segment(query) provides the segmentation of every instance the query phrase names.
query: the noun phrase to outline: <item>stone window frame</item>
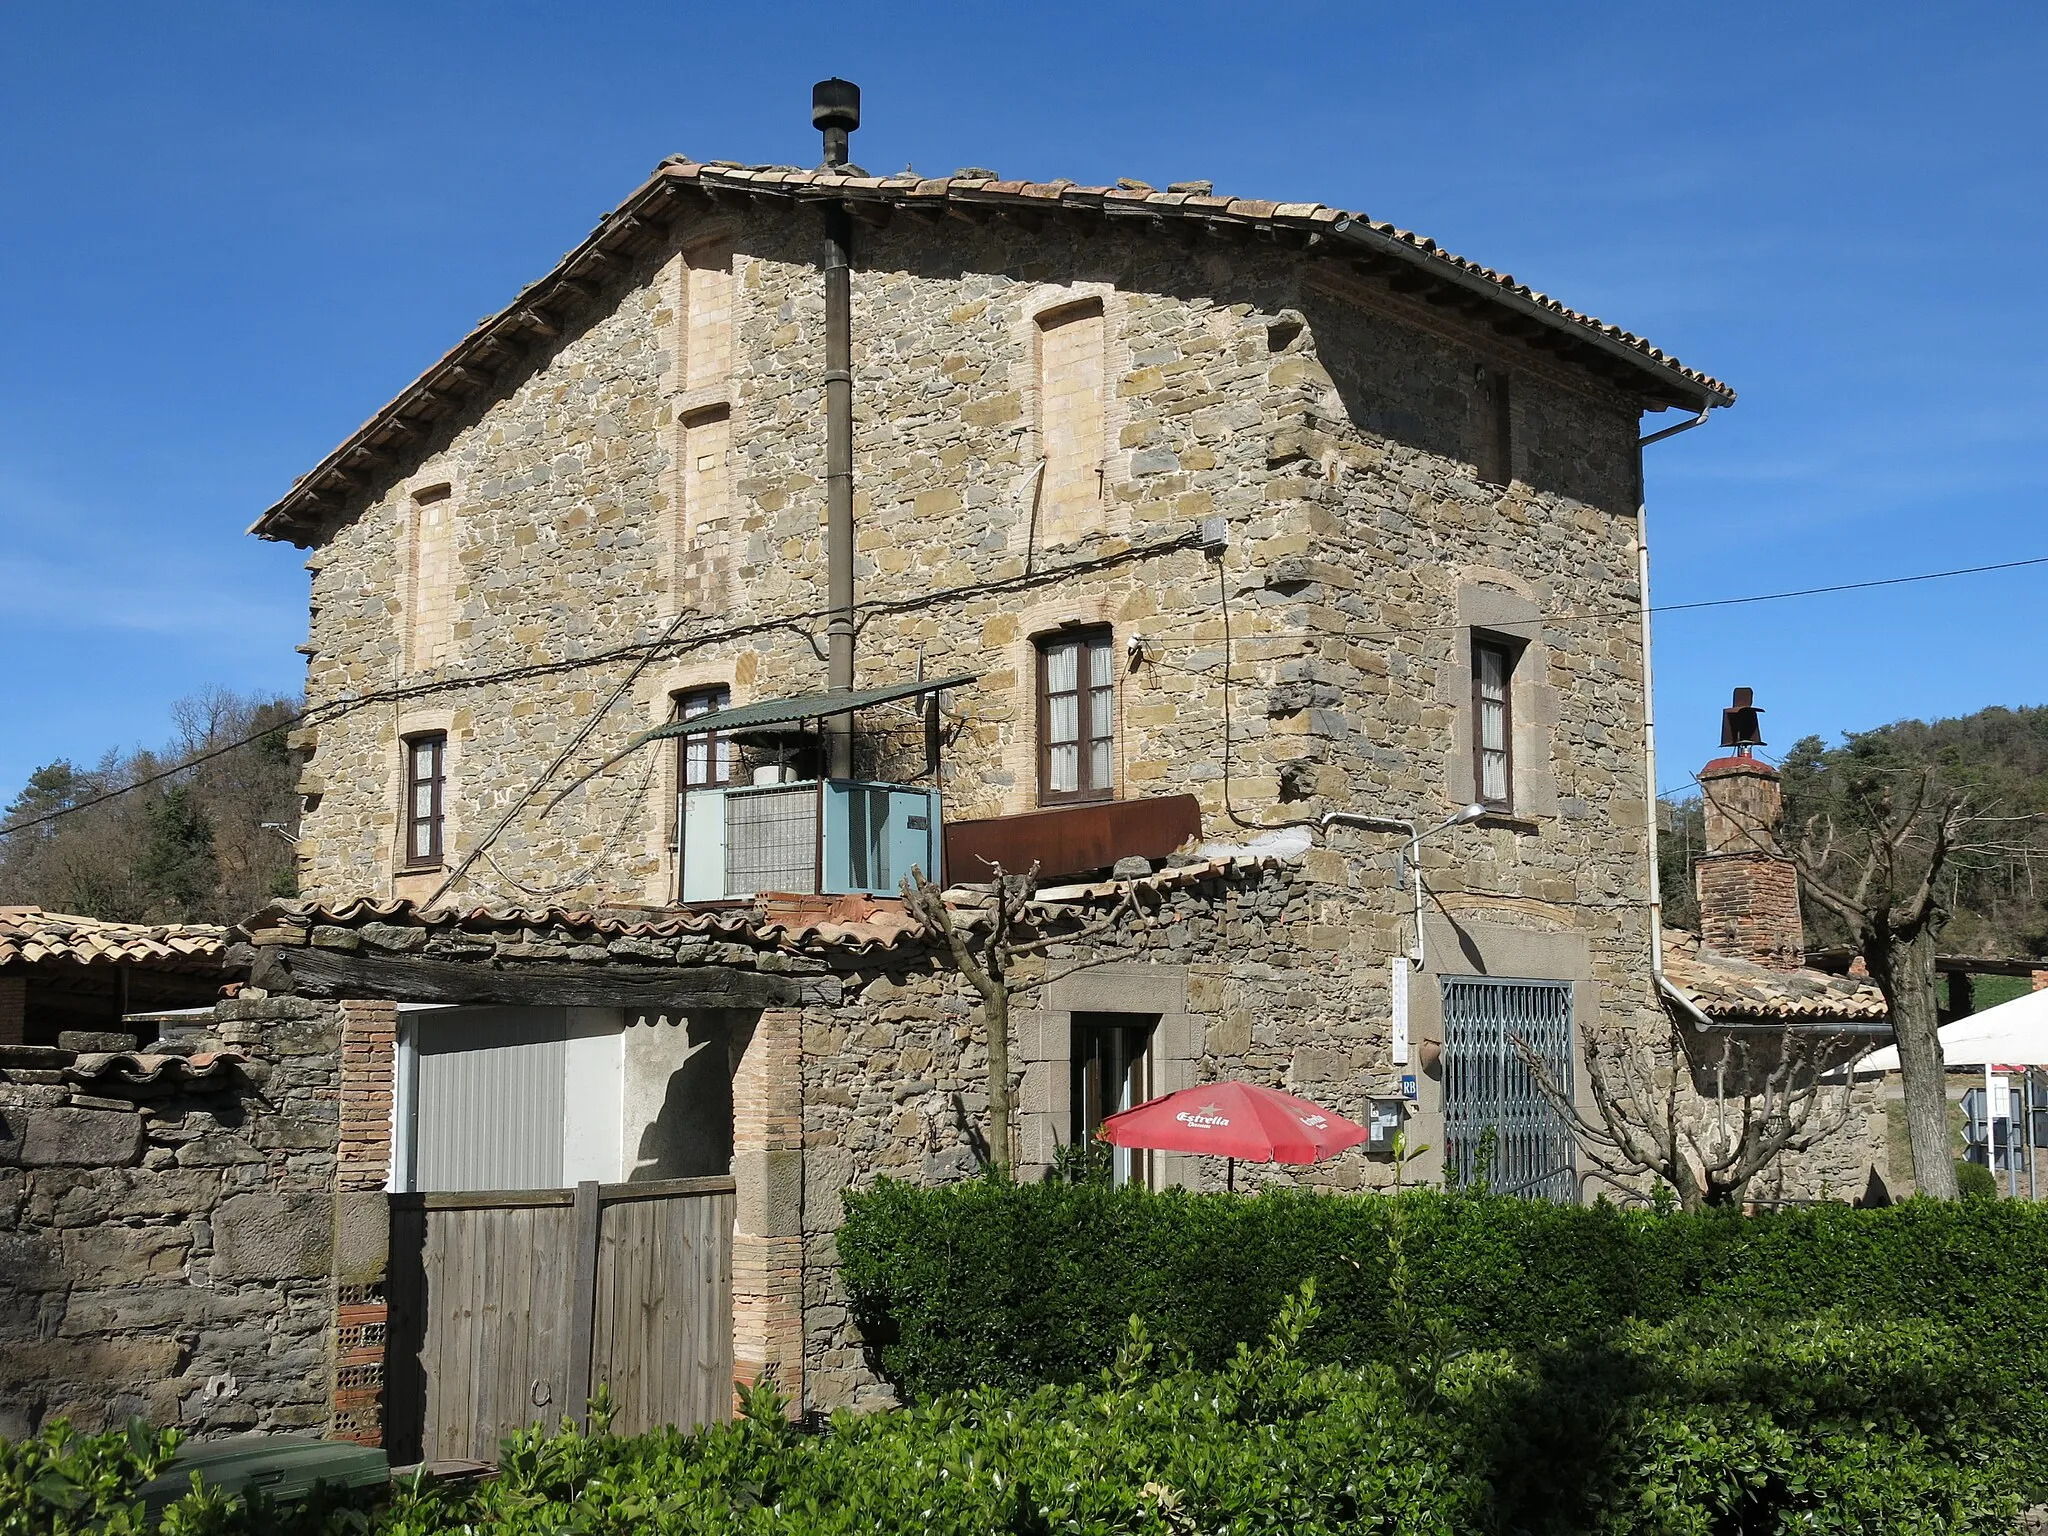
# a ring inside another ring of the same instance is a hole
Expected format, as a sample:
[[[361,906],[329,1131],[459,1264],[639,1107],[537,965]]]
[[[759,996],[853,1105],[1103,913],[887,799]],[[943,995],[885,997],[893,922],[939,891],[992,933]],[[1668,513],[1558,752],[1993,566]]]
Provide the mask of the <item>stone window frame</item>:
[[[1037,797],[1038,743],[1036,712],[1036,674],[1039,638],[1065,629],[1095,626],[1118,627],[1118,613],[1132,595],[1118,589],[1060,591],[1004,616],[1011,637],[1001,643],[1002,670],[991,669],[983,684],[990,697],[1007,685],[1007,716],[982,705],[982,716],[1000,731],[995,765],[1003,774],[994,806],[975,805],[974,815],[1028,814],[1041,808]],[[1130,674],[1124,675],[1112,691],[1115,711],[1112,800],[1126,798],[1129,791],[1126,767],[1131,745],[1127,720]],[[968,792],[962,791],[953,803],[962,804]]]
[[[1528,833],[1559,814],[1559,797],[1552,757],[1553,736],[1560,719],[1560,695],[1551,678],[1550,641],[1534,591],[1521,577],[1491,568],[1467,568],[1456,594],[1457,621],[1451,654],[1439,673],[1438,702],[1452,708],[1453,728],[1446,759],[1446,798],[1453,805],[1480,802],[1474,644],[1489,638],[1519,647],[1511,677],[1509,806],[1489,808],[1489,820]]]
[[[1128,339],[1128,297],[1107,280],[1078,280],[1067,284],[1041,283],[1025,298],[1012,329],[1018,357],[1011,376],[1023,408],[1020,453],[1030,488],[1017,523],[1017,539],[1027,550],[1034,540],[1039,548],[1068,547],[1103,537],[1129,535],[1131,528],[1130,512],[1116,492],[1129,481],[1128,455],[1118,447],[1130,412],[1114,382],[1131,371],[1131,349]],[[1050,537],[1038,499],[1043,491],[1035,467],[1044,456],[1041,345],[1045,321],[1089,303],[1101,304],[1103,331],[1101,378],[1102,404],[1102,481],[1097,526],[1069,536]]]
[[[1074,1015],[1124,1014],[1153,1021],[1148,1050],[1148,1091],[1155,1098],[1196,1084],[1200,1077],[1207,1021],[1189,1010],[1188,966],[1138,961],[1112,961],[1064,976],[1031,997],[1031,1005],[1015,1015],[1015,1053],[1023,1079],[1018,1099],[1020,1180],[1041,1177],[1052,1165],[1055,1148],[1071,1142],[1071,1088]],[[1192,1154],[1155,1152],[1150,1156],[1149,1187],[1198,1187],[1201,1161]]]

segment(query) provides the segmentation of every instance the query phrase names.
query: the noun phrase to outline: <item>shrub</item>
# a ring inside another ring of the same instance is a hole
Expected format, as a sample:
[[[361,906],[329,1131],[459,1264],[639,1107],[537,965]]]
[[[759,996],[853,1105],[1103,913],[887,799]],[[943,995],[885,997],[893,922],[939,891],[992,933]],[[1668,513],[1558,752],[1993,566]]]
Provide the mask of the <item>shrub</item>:
[[[1997,1177],[1991,1169],[1984,1165],[1964,1160],[1956,1160],[1955,1168],[1959,1192],[1964,1199],[1996,1199],[1999,1193]]]
[[[1688,1322],[1625,1329],[1612,1340],[1518,1356],[1498,1351],[1460,1357],[1411,1402],[1391,1368],[1317,1365],[1304,1347],[1320,1331],[1313,1287],[1303,1288],[1260,1347],[1238,1349],[1220,1370],[1192,1371],[1130,1323],[1111,1365],[1087,1382],[1015,1395],[983,1389],[864,1419],[842,1414],[819,1436],[796,1430],[768,1388],[751,1392],[743,1419],[689,1434],[668,1430],[634,1438],[532,1430],[507,1443],[498,1478],[475,1484],[402,1483],[375,1514],[335,1509],[291,1515],[194,1494],[164,1515],[162,1536],[431,1536],[488,1530],[500,1536],[748,1533],[752,1536],[980,1536],[987,1532],[1190,1533],[1211,1531],[1429,1536],[1489,1529],[1553,1536],[1659,1536],[1883,1530],[1905,1536],[1985,1536],[2008,1528],[2017,1508],[2012,1460],[1987,1453],[2009,1387],[1978,1381],[1961,1362],[1954,1332],[1934,1324],[1823,1322],[1743,1330]],[[151,1468],[109,1436],[87,1460],[133,1481]],[[22,1466],[77,1455],[49,1436],[14,1454]],[[0,1527],[25,1534],[84,1529],[33,1521]],[[119,1488],[106,1488],[94,1508],[118,1510]]]
[[[1082,1380],[1105,1365],[1131,1315],[1204,1368],[1222,1365],[1240,1340],[1257,1337],[1284,1297],[1312,1277],[1325,1303],[1325,1322],[1308,1344],[1315,1359],[1357,1365],[1394,1360],[1406,1346],[1389,1316],[1390,1226],[1400,1210],[1411,1302],[1470,1348],[1524,1353],[1611,1335],[1630,1322],[1656,1324],[1735,1311],[1757,1323],[1796,1320],[1845,1305],[1863,1317],[1941,1322],[2036,1357],[2048,1332],[2048,1212],[2023,1202],[1910,1202],[1874,1211],[1827,1205],[1760,1215],[1628,1211],[1420,1191],[1397,1197],[1264,1193],[1257,1198],[989,1182],[927,1190],[891,1182],[851,1196],[838,1245],[856,1315],[881,1369],[914,1399],[984,1383],[1017,1389]]]

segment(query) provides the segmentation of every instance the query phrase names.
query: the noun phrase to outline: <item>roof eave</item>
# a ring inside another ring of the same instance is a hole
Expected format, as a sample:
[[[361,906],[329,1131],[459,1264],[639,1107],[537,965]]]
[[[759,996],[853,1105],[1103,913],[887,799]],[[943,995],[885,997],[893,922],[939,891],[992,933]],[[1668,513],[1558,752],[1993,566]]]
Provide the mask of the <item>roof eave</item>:
[[[1709,387],[1677,366],[1649,357],[1639,348],[1579,320],[1554,313],[1528,293],[1458,265],[1348,215],[1328,226],[1332,237],[1424,271],[1437,282],[1464,289],[1480,299],[1538,323],[1578,344],[1597,350],[1672,397],[1669,404],[1696,411],[1732,406],[1736,397],[1732,389]]]
[[[1026,184],[942,179],[937,183],[896,178],[767,175],[685,162],[665,162],[551,270],[474,329],[346,439],[249,526],[249,534],[305,548],[318,543],[323,523],[372,485],[388,485],[392,475],[364,477],[349,469],[357,458],[390,464],[390,438],[408,439],[419,431],[405,416],[430,401],[458,404],[501,371],[479,362],[479,352],[523,349],[529,318],[583,272],[639,240],[643,215],[667,210],[683,187],[802,201],[835,198],[917,206],[958,202],[1012,208],[1081,208],[1100,213],[1122,212],[1159,220],[1192,217],[1233,225],[1278,226],[1333,240],[1401,263],[1590,350],[1629,377],[1650,401],[1697,411],[1730,406],[1735,392],[1662,357],[1646,343],[1548,305],[1552,302],[1357,216],[1319,207],[1312,216],[1295,213],[1297,206],[1206,198],[1167,205],[1134,198],[1127,209],[1108,191],[1060,184],[1057,196],[997,190]]]

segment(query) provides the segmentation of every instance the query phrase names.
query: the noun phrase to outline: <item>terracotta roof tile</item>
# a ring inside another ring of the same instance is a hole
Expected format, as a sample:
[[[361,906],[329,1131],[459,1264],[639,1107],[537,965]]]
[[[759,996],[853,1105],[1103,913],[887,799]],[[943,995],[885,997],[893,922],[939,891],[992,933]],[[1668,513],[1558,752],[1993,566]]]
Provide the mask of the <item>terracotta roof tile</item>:
[[[108,922],[79,915],[48,912],[36,906],[0,906],[0,966],[54,962],[90,965],[124,965],[155,969],[203,970],[220,962],[226,951],[227,930],[218,926],[187,924],[148,925]]]
[[[63,1072],[64,1079],[81,1084],[117,1084],[135,1086],[205,1082],[224,1077],[247,1058],[239,1051],[230,1050],[214,1053],[198,1053],[190,1056],[133,1052],[80,1054]]]
[[[1809,968],[1793,971],[1774,970],[1705,949],[1697,936],[1668,928],[1662,937],[1667,978],[1717,1021],[1883,1022],[1889,1013],[1881,991],[1866,981]]]
[[[251,936],[278,929],[309,930],[317,926],[358,927],[370,923],[488,932],[509,929],[557,930],[595,942],[624,937],[667,939],[693,937],[752,944],[758,948],[815,954],[867,954],[900,948],[919,941],[920,927],[894,898],[763,897],[752,906],[704,908],[618,904],[587,908],[485,904],[421,909],[408,899],[361,897],[339,901],[289,900],[275,902],[243,921],[240,928]],[[1173,891],[1210,879],[1246,877],[1294,862],[1294,855],[1248,849],[1163,868],[1142,879],[1073,884],[1042,889],[1038,899],[1048,910],[1118,897],[1130,889]],[[971,923],[990,898],[970,886],[948,889],[946,900]]]

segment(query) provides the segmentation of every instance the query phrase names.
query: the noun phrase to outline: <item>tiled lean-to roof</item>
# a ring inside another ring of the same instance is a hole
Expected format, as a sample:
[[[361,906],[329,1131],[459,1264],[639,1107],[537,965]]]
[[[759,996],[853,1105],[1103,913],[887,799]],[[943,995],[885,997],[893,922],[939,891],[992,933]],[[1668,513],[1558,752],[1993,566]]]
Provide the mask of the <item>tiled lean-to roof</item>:
[[[263,537],[309,544],[326,514],[338,510],[354,489],[403,456],[438,422],[527,358],[538,341],[554,337],[610,276],[664,238],[664,228],[676,214],[739,201],[804,202],[843,199],[857,218],[879,225],[896,213],[1013,220],[1028,228],[1051,215],[1105,220],[1140,229],[1260,240],[1313,254],[1386,282],[1393,290],[1452,310],[1486,314],[1497,332],[1591,371],[1651,406],[1699,410],[1732,404],[1735,392],[1718,379],[1687,366],[1638,335],[1579,311],[1507,274],[1444,250],[1431,239],[1366,215],[1315,202],[1280,202],[1215,194],[1205,182],[1175,183],[1163,191],[1132,180],[1105,187],[1006,179],[974,170],[931,179],[910,172],[879,177],[834,170],[696,162],[678,156],[666,162],[546,275],[475,329],[323,460],[259,518],[250,530]]]
[[[0,967],[56,962],[92,966],[133,966],[154,969],[205,971],[218,968],[225,953],[227,930],[218,926],[190,924],[149,925],[109,922],[83,916],[48,912],[36,906],[0,906]]]
[[[1882,993],[1868,981],[1809,968],[1792,971],[1775,970],[1706,950],[1694,934],[1668,929],[1663,934],[1665,968],[1668,979],[1695,1002],[1709,1017],[1721,1022],[1883,1023],[1889,1016]]]
[[[622,904],[582,907],[488,903],[423,909],[406,898],[292,899],[273,902],[238,925],[254,942],[332,943],[338,930],[351,930],[388,949],[410,948],[394,930],[428,930],[435,939],[466,934],[491,937],[503,955],[505,943],[549,946],[545,958],[579,958],[574,949],[656,962],[677,957],[679,942],[700,941],[748,946],[754,950],[854,958],[922,943],[920,926],[894,898],[767,896],[742,904],[698,908]],[[1136,891],[1165,894],[1210,880],[1255,879],[1298,860],[1298,846],[1251,847],[1183,857],[1141,878],[1044,887],[1038,901],[1048,918]],[[993,902],[986,889],[968,885],[947,888],[946,902],[968,926]],[[685,947],[681,964],[701,953]]]

